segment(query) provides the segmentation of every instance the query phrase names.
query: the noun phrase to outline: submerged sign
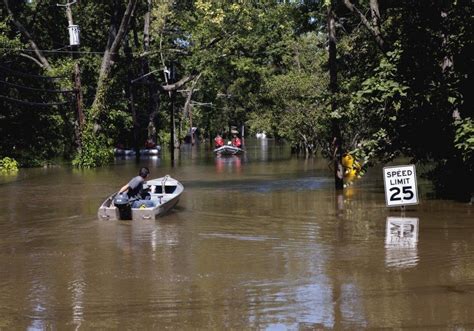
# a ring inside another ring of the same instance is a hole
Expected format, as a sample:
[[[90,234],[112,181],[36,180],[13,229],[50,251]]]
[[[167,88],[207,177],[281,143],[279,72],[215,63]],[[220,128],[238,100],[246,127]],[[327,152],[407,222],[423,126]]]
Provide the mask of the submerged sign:
[[[388,217],[386,225],[386,235],[385,242],[386,254],[385,261],[387,267],[404,268],[412,267],[417,265],[419,259],[417,249],[419,226],[419,222],[418,218]]]
[[[417,218],[391,217],[387,217],[386,228],[386,247],[390,248],[397,247],[399,248],[404,247],[409,247],[411,248],[416,247],[418,241],[419,223],[419,219]]]
[[[406,165],[404,166],[397,166],[383,167],[385,190],[386,203],[388,207],[418,204],[418,199],[416,178],[415,165]]]

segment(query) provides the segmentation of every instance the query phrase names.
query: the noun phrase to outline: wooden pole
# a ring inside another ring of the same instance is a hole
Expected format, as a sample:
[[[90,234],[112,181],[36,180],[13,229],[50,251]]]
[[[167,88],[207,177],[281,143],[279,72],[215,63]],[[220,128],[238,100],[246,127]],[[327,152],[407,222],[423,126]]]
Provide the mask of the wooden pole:
[[[330,82],[329,86],[332,96],[331,107],[331,111],[334,112],[337,110],[336,98],[336,94],[338,90],[337,74],[336,51],[336,29],[334,8],[335,6],[335,0],[331,0],[327,10],[327,19],[329,42],[329,60]],[[333,163],[334,167],[335,189],[337,190],[343,190],[343,168],[341,160],[342,160],[342,137],[339,124],[337,119],[332,119],[332,131],[333,139],[332,143],[333,153]]]
[[[175,129],[175,122],[174,124],[175,118],[174,109],[175,93],[177,93],[174,90],[170,91],[170,143],[169,147],[170,151],[170,157],[172,166],[174,166],[174,159]],[[174,65],[175,64],[171,63],[170,68],[170,84],[174,83],[175,74],[174,69]]]
[[[72,56],[74,63],[74,82],[75,100],[77,124],[77,129],[75,130],[77,150],[81,150],[82,146],[82,134],[85,122],[85,118],[82,105],[83,105],[83,99],[81,79],[81,75],[80,71],[78,51],[79,51],[79,45],[71,45]],[[76,0],[72,2],[69,2],[64,5],[57,5],[60,6],[64,6],[66,9],[66,15],[68,22],[69,27],[74,25],[71,5],[75,4]]]

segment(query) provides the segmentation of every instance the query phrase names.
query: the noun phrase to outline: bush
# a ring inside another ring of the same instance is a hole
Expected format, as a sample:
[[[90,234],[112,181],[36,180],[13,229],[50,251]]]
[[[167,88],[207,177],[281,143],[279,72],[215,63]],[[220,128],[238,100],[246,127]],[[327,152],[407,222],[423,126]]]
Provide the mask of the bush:
[[[0,174],[10,173],[13,172],[17,172],[19,167],[18,162],[14,159],[7,157],[3,157],[5,158],[0,159]]]
[[[110,143],[104,135],[100,133],[95,134],[92,129],[88,128],[83,133],[82,147],[81,151],[77,153],[72,163],[74,167],[83,168],[93,168],[103,166],[111,162],[113,158],[113,150]]]

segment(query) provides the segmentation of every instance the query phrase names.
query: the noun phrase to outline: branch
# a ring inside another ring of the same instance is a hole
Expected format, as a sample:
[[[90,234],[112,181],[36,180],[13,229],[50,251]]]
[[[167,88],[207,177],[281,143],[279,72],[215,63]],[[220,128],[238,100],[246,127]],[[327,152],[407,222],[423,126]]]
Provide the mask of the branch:
[[[120,26],[114,41],[110,49],[111,54],[112,53],[117,53],[118,49],[119,49],[124,36],[128,29],[132,15],[135,9],[137,2],[137,0],[130,0],[127,6],[127,8],[122,19]]]
[[[183,111],[185,115],[183,116],[186,116],[186,113],[190,111],[189,110],[191,103],[193,92],[194,94],[195,87],[200,78],[202,73],[199,73],[196,78],[197,79],[194,79],[192,84],[187,94],[187,96],[183,110]]]
[[[134,84],[139,81],[149,76],[154,74],[155,72],[163,70],[161,69],[157,69],[155,70],[154,70],[150,72],[132,80],[131,81],[132,84]]]
[[[17,27],[20,32],[28,41],[33,50],[37,57],[40,63],[42,68],[46,68],[47,70],[51,70],[51,67],[49,63],[40,50],[34,41],[32,36],[31,35],[21,23],[15,19],[14,15],[9,6],[8,1],[9,0],[3,0],[4,3],[13,24]]]
[[[139,0],[129,0],[127,7],[122,19],[119,29],[114,37],[113,41],[109,40],[108,46],[105,53],[101,66],[99,81],[107,77],[109,69],[112,64],[111,57],[117,53],[120,47],[123,40],[124,36],[128,30],[128,27],[137,2]]]
[[[77,1],[78,0],[74,0],[74,1],[66,3],[67,4],[56,4],[56,6],[61,7],[67,7],[76,3]]]
[[[175,91],[181,87],[189,81],[195,78],[196,77],[195,73],[190,75],[183,78],[177,82],[173,84],[170,84],[159,86],[159,89],[162,91],[168,92]]]
[[[94,99],[92,107],[100,109],[102,107],[101,103],[104,101],[100,98],[102,91],[105,87],[106,81],[109,77],[111,69],[113,62],[112,56],[116,54],[118,51],[125,35],[128,30],[129,24],[134,11],[138,0],[129,0],[126,10],[122,18],[122,21],[113,41],[111,43],[111,38],[109,34],[109,39],[106,51],[105,52],[102,61],[96,91],[96,95]]]
[[[27,58],[33,61],[41,67],[43,67],[42,63],[37,59],[31,56],[24,53],[20,53],[19,55],[23,57]]]
[[[373,36],[374,37],[379,48],[384,52],[385,48],[384,41],[381,35],[380,31],[376,30],[370,23],[364,14],[349,0],[344,0],[344,3],[347,8],[352,12],[358,14],[361,20],[365,26]]]

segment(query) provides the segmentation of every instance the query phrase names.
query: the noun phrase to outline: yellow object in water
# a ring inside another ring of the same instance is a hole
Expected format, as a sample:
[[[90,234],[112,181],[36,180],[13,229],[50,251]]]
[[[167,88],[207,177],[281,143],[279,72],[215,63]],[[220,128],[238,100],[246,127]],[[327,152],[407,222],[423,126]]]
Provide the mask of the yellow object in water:
[[[342,165],[346,168],[352,168],[354,163],[354,159],[351,154],[344,153],[342,156]]]
[[[354,195],[355,191],[353,187],[354,186],[347,185],[346,187],[345,185],[345,190],[343,192],[344,198],[352,198]]]
[[[357,172],[356,169],[349,169],[345,171],[344,176],[345,179],[350,182],[354,180],[357,176]]]

